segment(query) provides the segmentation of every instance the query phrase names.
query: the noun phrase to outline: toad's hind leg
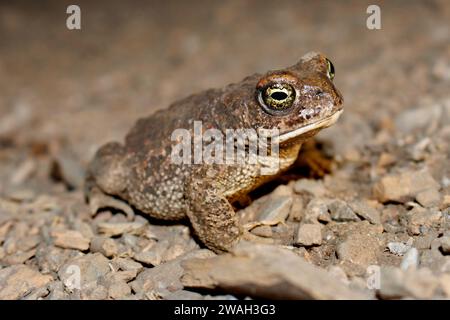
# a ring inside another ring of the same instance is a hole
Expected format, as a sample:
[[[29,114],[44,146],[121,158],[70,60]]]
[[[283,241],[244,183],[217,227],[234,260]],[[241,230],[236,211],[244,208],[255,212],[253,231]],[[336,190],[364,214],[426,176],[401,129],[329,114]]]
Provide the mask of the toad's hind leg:
[[[187,215],[197,236],[207,247],[216,252],[225,252],[230,250],[239,240],[241,232],[236,215],[233,208],[226,198],[216,193],[211,187],[211,183],[204,179],[196,179],[194,178],[189,180],[186,189],[188,204]]]
[[[118,209],[124,212],[129,220],[134,220],[134,211],[126,202],[114,197],[123,194],[126,190],[126,185],[125,178],[128,173],[127,168],[123,163],[125,152],[123,146],[116,142],[112,142],[105,145],[98,150],[93,160],[89,165],[85,183],[85,194],[90,206],[91,213],[95,214],[99,209],[108,207]]]

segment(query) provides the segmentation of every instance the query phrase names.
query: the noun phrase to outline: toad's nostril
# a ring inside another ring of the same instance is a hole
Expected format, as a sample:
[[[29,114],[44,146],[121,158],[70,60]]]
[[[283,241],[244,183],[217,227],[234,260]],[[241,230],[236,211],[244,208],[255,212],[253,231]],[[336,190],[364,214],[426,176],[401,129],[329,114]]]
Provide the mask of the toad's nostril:
[[[324,92],[320,89],[316,89],[315,94],[317,96],[322,96]]]

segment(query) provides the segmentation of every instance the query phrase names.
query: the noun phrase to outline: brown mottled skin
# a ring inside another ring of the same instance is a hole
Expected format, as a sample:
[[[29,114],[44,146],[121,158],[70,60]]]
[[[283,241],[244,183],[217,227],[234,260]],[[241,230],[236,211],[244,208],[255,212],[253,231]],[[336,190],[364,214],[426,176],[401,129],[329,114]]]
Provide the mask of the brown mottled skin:
[[[119,208],[131,216],[134,208],[155,218],[167,220],[175,220],[188,217],[198,238],[208,247],[217,252],[230,250],[240,237],[241,232],[232,203],[289,167],[296,159],[302,143],[322,129],[333,124],[342,110],[343,98],[332,83],[326,58],[321,54],[311,52],[302,57],[298,63],[285,69],[250,76],[238,83],[219,89],[211,89],[173,103],[168,109],[159,111],[148,117],[138,120],[126,137],[124,145],[113,141],[99,149],[89,167],[86,182],[86,194],[93,211],[105,206]],[[280,168],[272,175],[260,175],[261,165],[192,164],[176,165],[171,160],[171,150],[174,144],[171,138],[172,132],[179,127],[193,131],[193,120],[202,121],[203,129],[216,128],[223,132],[227,129],[258,128],[278,128],[280,132]],[[295,89],[295,102],[282,114],[272,114],[263,108],[257,96],[261,89],[271,83],[288,83]],[[307,126],[306,132],[295,133]],[[309,109],[317,112],[308,115]]]

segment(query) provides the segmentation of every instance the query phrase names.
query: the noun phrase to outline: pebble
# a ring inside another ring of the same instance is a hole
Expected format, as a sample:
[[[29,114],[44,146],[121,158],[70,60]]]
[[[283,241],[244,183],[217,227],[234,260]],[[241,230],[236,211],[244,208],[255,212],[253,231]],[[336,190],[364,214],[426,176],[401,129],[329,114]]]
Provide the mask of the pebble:
[[[18,252],[5,257],[2,259],[2,263],[6,265],[11,265],[22,264],[29,260],[30,259],[35,255],[36,251],[35,249],[25,252]]]
[[[67,300],[68,298],[68,294],[64,291],[64,287],[61,281],[53,281],[55,282],[51,282],[48,286],[49,291],[49,295],[46,298],[46,300]]]
[[[363,201],[359,200],[357,201],[353,201],[349,203],[350,208],[352,209],[354,213],[373,224],[381,224],[381,216],[379,211],[371,206],[369,204],[367,201]]]
[[[118,246],[115,241],[114,239],[98,236],[100,237],[95,237],[91,240],[90,247],[90,251],[93,253],[98,252],[109,258],[117,255],[118,253]]]
[[[431,188],[433,189],[428,189],[421,192],[416,195],[416,201],[424,207],[438,207],[441,202],[441,196],[437,188]]]
[[[329,212],[330,210],[331,219],[335,221],[340,222],[358,221],[360,220],[347,203],[341,200],[335,199],[337,200],[332,201],[328,206]]]
[[[35,256],[36,260],[40,269],[43,273],[57,272],[64,263],[68,260],[82,255],[81,251],[67,249],[63,249],[58,247],[42,245],[37,248]]]
[[[326,188],[324,187],[323,182],[319,180],[305,179],[300,179],[295,182],[294,187],[293,187],[295,192],[300,194],[303,193],[309,194],[314,196],[315,197],[322,197],[326,196],[327,192]]]
[[[131,294],[131,289],[129,285],[124,281],[115,281],[109,285],[108,290],[108,296],[112,299],[122,299]]]
[[[97,281],[111,271],[111,268],[109,264],[109,260],[100,253],[90,253],[79,257],[71,259],[62,266],[58,272],[58,276],[66,287],[70,290],[73,286],[73,275],[79,271],[80,276],[80,285],[82,291],[89,291],[90,283],[97,283]]]
[[[303,224],[299,227],[296,240],[296,244],[303,246],[321,245],[322,241],[322,237],[321,226],[317,224]]]
[[[183,285],[181,284],[180,279],[184,272],[184,271],[180,264],[183,260],[193,258],[205,258],[210,257],[214,254],[209,250],[201,249],[186,254],[176,259],[152,268],[144,269],[130,284],[134,292],[142,292],[145,294],[155,291],[161,291],[166,294],[183,289]]]
[[[400,267],[402,270],[406,270],[410,268],[412,268],[417,269],[419,265],[419,253],[417,249],[415,248],[410,248],[405,254],[401,263]]]
[[[327,270],[329,274],[343,282],[345,284],[349,284],[349,280],[344,270],[340,267],[336,265],[330,265]]]
[[[258,214],[258,221],[267,224],[275,224],[286,221],[287,218],[290,212],[293,200],[291,196],[281,196],[277,197],[271,197],[266,204]]]
[[[126,258],[117,257],[111,261],[111,263],[116,272],[117,271],[121,270],[126,271],[133,271],[137,274],[143,270],[143,266],[139,263],[130,259]]]
[[[10,266],[0,270],[0,300],[16,300],[21,298],[32,291],[44,286],[54,279],[48,275],[43,275],[37,271],[27,266],[19,264],[19,265]]]
[[[439,285],[438,279],[434,276],[430,270],[426,268],[416,269],[411,268],[405,271],[394,267],[382,267],[380,275],[381,277],[380,288],[379,293],[382,298],[389,299],[407,298],[426,299],[430,299]]]
[[[427,233],[428,229],[439,224],[441,222],[442,216],[441,212],[431,209],[427,209],[419,207],[415,207],[407,213],[408,220],[408,224],[407,229],[409,234],[414,235],[418,235],[422,233]]]
[[[304,218],[305,212],[305,201],[302,196],[296,195],[294,196],[293,197],[293,201],[289,216],[289,218],[288,218],[290,221],[299,222]]]
[[[379,201],[384,203],[390,201],[401,202],[403,203],[412,200],[420,193],[429,189],[438,189],[439,185],[431,175],[427,169],[423,169],[421,170],[408,170],[401,173],[384,176],[374,186],[373,190],[374,194]]]
[[[185,287],[211,289],[216,288],[226,288],[232,294],[237,293],[261,298],[268,297],[283,299],[366,299],[367,295],[357,290],[352,290],[325,270],[307,262],[295,253],[290,250],[271,245],[265,245],[246,242],[240,242],[233,250],[232,254],[217,255],[206,259],[189,259],[183,262],[184,273],[182,279],[182,283]]]
[[[73,298],[78,299],[78,295],[80,300],[106,300],[108,297],[108,291],[106,287],[102,285],[100,285],[96,282],[91,282],[82,286],[82,288],[80,291],[76,291],[72,293]]]
[[[90,241],[89,239],[84,237],[79,231],[71,230],[52,230],[51,234],[55,246],[68,249],[74,249],[82,251],[89,249]]]
[[[331,218],[328,209],[328,204],[330,203],[330,199],[322,198],[314,198],[308,203],[306,208],[305,210],[305,214],[303,222],[308,223],[317,223],[321,220],[326,221],[331,221]]]
[[[251,232],[255,235],[259,236],[260,237],[271,238],[273,234],[271,226],[265,225],[259,225],[252,229]]]
[[[414,247],[421,250],[426,249],[430,249],[431,247],[432,242],[439,236],[439,233],[433,229],[430,229],[429,231],[422,235],[415,237],[414,242]]]
[[[387,245],[387,247],[391,253],[392,253],[399,256],[403,256],[407,251],[411,249],[411,246],[413,241],[408,241],[408,243],[398,242],[389,242]],[[410,240],[413,240],[411,237]]]
[[[381,243],[378,237],[382,233],[382,229],[369,224],[370,223],[363,221],[365,222],[354,223],[353,229],[347,231],[345,236],[337,243],[336,252],[338,258],[341,262],[344,269],[348,275],[360,275],[365,273],[368,266],[378,264],[378,258],[381,253],[382,248]]]

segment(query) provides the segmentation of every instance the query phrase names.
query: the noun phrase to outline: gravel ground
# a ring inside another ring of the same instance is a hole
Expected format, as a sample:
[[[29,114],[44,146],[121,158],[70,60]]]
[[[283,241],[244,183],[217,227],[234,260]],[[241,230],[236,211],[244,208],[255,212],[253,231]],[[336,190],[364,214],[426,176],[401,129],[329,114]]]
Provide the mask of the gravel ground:
[[[82,31],[68,31],[65,27],[67,1],[22,1],[0,2],[0,299],[236,299],[240,298],[331,299],[450,299],[450,4],[444,1],[381,1],[382,30],[368,30],[365,26],[367,2],[295,1],[158,2],[78,1],[82,11]],[[295,63],[301,55],[311,50],[322,51],[330,57],[337,69],[336,84],[345,97],[345,113],[336,125],[326,130],[304,148],[302,168],[292,171],[252,195],[253,203],[237,211],[243,225],[251,226],[243,241],[231,254],[217,255],[199,245],[186,223],[162,223],[138,214],[132,222],[119,212],[104,211],[92,216],[82,194],[83,170],[97,148],[106,141],[121,140],[134,121],[188,94],[238,81],[246,75]],[[326,160],[326,171],[319,171],[313,164]],[[257,224],[270,220],[271,226]]]

